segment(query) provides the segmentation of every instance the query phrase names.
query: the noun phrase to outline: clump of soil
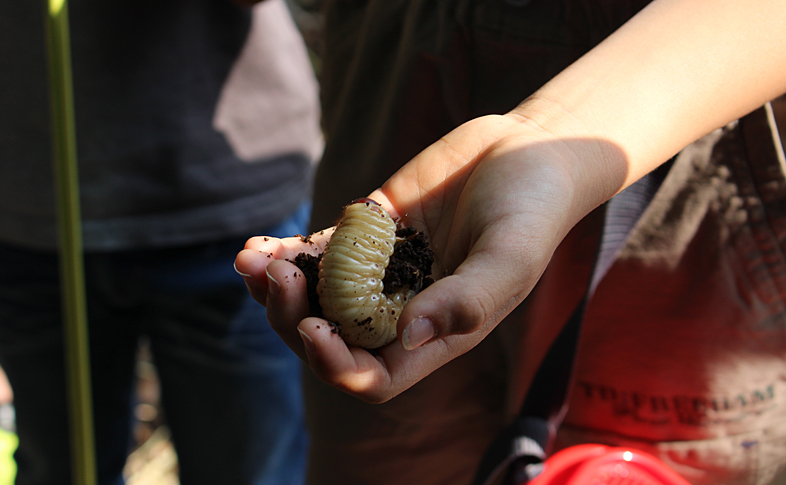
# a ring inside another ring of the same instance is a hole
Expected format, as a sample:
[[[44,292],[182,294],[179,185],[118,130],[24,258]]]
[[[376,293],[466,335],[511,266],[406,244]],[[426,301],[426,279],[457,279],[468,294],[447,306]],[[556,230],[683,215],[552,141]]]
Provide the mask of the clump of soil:
[[[426,235],[412,227],[402,227],[399,223],[396,233],[397,238],[394,249],[383,279],[383,293],[389,295],[394,294],[408,287],[417,294],[435,281],[431,276],[431,268],[434,261],[434,252],[429,246],[429,241]],[[292,262],[305,274],[310,312],[312,316],[322,317],[322,310],[316,290],[318,279],[318,267],[323,254],[313,256],[306,253],[299,253]]]
[[[310,315],[322,318],[322,309],[319,303],[319,299],[316,290],[318,279],[318,266],[322,258],[322,254],[315,256],[305,253],[299,253],[293,262],[304,274],[306,281]]]
[[[417,294],[434,282],[430,272],[434,261],[434,252],[429,246],[428,237],[423,233],[418,231],[413,227],[399,227],[396,232],[397,240],[383,280],[383,293],[390,295],[398,292],[408,287]]]

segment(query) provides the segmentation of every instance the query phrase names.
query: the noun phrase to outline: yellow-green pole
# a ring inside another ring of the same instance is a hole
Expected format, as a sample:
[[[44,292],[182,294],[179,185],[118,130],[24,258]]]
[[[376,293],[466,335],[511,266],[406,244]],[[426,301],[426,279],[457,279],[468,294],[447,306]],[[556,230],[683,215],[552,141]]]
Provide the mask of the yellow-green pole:
[[[46,22],[51,100],[54,162],[59,224],[61,281],[64,322],[64,337],[66,373],[71,425],[73,468],[74,483],[78,485],[96,485],[95,446],[94,442],[87,325],[77,162],[67,0],[46,0]]]

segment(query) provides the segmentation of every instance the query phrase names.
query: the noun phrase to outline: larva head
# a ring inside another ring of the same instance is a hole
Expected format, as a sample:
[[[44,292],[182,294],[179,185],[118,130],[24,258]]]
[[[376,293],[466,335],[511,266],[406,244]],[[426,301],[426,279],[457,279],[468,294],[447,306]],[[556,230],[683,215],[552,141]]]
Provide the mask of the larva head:
[[[358,205],[365,205],[367,209],[385,217],[389,217],[389,215],[385,209],[377,202],[370,198],[363,197],[353,200],[349,205],[344,208],[344,214],[346,214],[349,208]]]

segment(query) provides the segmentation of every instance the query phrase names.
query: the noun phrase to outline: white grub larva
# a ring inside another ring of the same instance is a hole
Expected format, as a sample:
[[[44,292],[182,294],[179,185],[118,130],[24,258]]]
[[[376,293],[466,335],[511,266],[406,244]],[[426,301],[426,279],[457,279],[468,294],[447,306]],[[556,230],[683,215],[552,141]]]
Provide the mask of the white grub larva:
[[[319,280],[316,289],[324,317],[340,326],[342,337],[347,344],[370,349],[381,347],[395,340],[397,320],[406,303],[416,292],[406,287],[395,294],[389,295],[383,293],[383,279],[396,243],[396,222],[379,204],[369,199],[361,199],[346,207],[334,233],[327,245],[319,265]]]

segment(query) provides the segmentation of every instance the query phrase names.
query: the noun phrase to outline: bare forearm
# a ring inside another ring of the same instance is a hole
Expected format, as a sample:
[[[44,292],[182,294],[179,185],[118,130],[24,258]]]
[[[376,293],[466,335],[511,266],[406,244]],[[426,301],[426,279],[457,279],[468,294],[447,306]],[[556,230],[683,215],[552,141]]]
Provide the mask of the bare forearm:
[[[558,138],[587,139],[587,151],[577,158],[583,161],[575,168],[577,180],[592,181],[589,205],[599,203],[639,178],[703,135],[741,116],[786,91],[786,4],[780,0],[656,0],[614,34],[555,78],[514,111]],[[618,151],[604,148],[613,145]]]

